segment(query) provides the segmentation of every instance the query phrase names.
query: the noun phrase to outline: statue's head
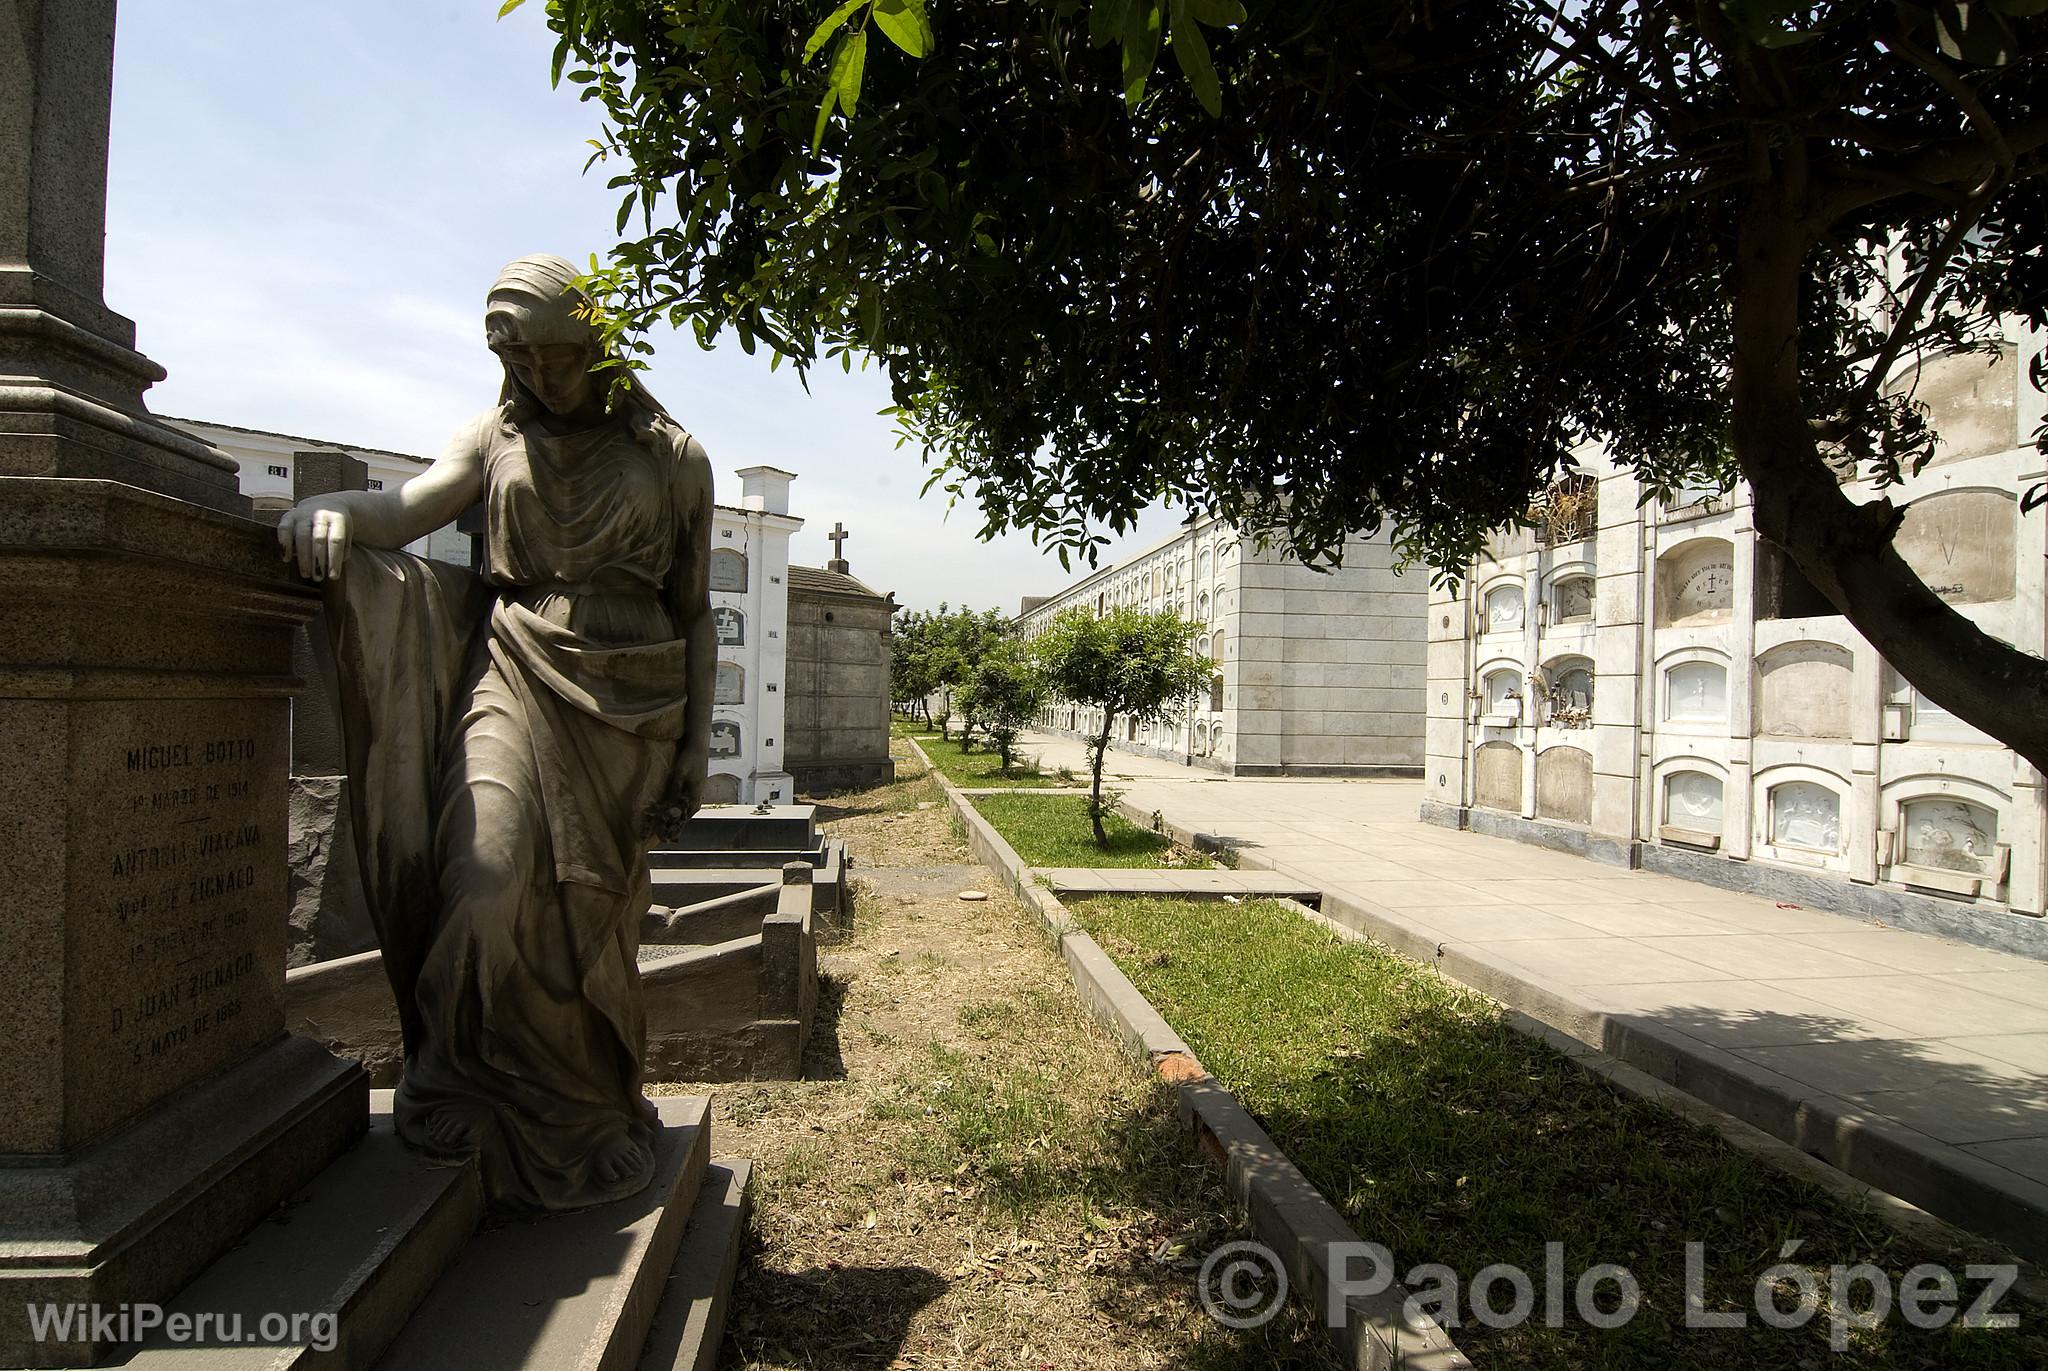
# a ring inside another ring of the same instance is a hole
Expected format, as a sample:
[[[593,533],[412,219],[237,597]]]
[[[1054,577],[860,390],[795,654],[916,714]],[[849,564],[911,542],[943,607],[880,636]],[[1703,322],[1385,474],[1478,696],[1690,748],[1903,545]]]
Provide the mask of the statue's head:
[[[587,298],[573,286],[578,273],[571,263],[556,256],[541,254],[520,258],[504,267],[489,293],[486,317],[487,342],[506,367],[506,400],[564,415],[586,409],[604,382],[590,370],[602,353],[597,329],[583,314]]]

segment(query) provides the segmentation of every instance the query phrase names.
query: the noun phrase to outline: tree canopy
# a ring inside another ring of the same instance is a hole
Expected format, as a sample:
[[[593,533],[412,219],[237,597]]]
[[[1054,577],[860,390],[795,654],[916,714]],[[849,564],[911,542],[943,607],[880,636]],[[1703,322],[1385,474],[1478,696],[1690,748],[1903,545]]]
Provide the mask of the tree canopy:
[[[1002,772],[1010,771],[1015,738],[1047,701],[1047,684],[1030,645],[1015,638],[1003,638],[997,641],[967,669],[960,691],[960,702],[964,715],[983,729],[998,752]]]
[[[1100,724],[1091,741],[1091,818],[1097,843],[1107,848],[1108,838],[1103,824],[1102,773],[1107,746],[1120,719],[1152,724],[1178,717],[1187,703],[1208,685],[1211,664],[1197,652],[1204,627],[1165,611],[1149,612],[1123,605],[1098,615],[1083,607],[1062,611],[1032,645],[1047,691],[1071,703],[1100,711]]]
[[[1702,479],[1750,483],[1757,525],[1901,672],[1939,703],[2048,768],[2048,663],[1987,636],[1928,589],[1891,545],[1902,510],[1844,494],[1844,470],[1889,483],[1930,455],[1934,434],[1896,375],[1921,354],[1990,345],[2006,317],[2040,325],[2048,311],[2046,20],[2040,0],[1790,4],[1779,0],[1346,0],[1269,0],[1247,15],[1229,0],[919,0],[553,0],[560,64],[608,116],[598,147],[639,225],[592,277],[622,338],[656,319],[769,347],[800,366],[871,355],[887,370],[901,420],[949,488],[979,501],[989,533],[1018,526],[1082,551],[1162,495],[1283,537],[1311,562],[1389,521],[1408,555],[1456,570],[1594,440],[1659,493]]]

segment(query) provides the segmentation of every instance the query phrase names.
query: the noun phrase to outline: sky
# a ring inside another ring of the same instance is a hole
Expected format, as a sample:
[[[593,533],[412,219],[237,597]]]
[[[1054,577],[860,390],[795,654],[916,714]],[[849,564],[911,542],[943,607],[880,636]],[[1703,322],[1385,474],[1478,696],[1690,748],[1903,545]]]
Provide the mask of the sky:
[[[354,0],[339,6],[252,0],[130,0],[119,11],[110,156],[106,301],[136,322],[139,348],[171,373],[147,397],[152,412],[433,457],[461,422],[495,402],[501,371],[482,341],[482,300],[502,263],[530,252],[555,252],[580,263],[611,246],[618,200],[602,167],[583,173],[599,112],[548,81],[553,42],[539,0],[497,20],[498,0]],[[1014,612],[1022,595],[1046,595],[1079,577],[1021,535],[979,543],[980,511],[969,502],[948,514],[943,493],[918,497],[927,473],[915,449],[898,449],[880,371],[814,370],[810,389],[729,343],[705,353],[688,337],[658,331],[647,385],[710,452],[721,500],[738,501],[736,469],[762,462],[796,472],[790,511],[807,521],[790,548],[793,562],[820,566],[832,554],[824,534],[843,520],[853,574],[912,609],[964,603]],[[1136,551],[1172,534],[1179,516],[1154,508],[1107,555]]]

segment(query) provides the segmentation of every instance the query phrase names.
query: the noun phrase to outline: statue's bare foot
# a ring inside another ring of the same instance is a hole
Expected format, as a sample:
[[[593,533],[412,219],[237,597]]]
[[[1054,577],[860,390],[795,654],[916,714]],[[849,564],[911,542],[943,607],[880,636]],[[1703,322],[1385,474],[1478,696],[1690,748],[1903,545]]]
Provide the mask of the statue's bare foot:
[[[435,1109],[426,1121],[426,1136],[433,1151],[450,1156],[465,1156],[477,1150],[488,1113],[482,1106],[466,1104],[451,1104]]]
[[[651,1148],[632,1131],[623,1131],[599,1143],[593,1152],[593,1167],[600,1184],[607,1188],[617,1187],[635,1179],[644,1177],[652,1170],[653,1158]]]

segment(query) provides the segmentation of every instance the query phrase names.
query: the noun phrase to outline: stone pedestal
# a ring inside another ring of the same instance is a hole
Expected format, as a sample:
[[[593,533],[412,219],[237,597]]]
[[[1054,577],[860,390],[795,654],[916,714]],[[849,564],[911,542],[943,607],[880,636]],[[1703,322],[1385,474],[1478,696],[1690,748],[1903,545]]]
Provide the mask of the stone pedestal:
[[[30,1303],[161,1301],[362,1134],[368,1105],[361,1069],[283,1032],[286,810],[293,631],[313,614],[316,596],[283,573],[269,531],[249,521],[113,481],[0,476],[0,931],[10,950],[0,970],[0,1232],[0,1366],[84,1365],[106,1349],[90,1337],[37,1343],[26,1322]]]

